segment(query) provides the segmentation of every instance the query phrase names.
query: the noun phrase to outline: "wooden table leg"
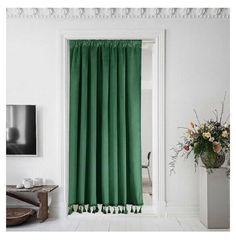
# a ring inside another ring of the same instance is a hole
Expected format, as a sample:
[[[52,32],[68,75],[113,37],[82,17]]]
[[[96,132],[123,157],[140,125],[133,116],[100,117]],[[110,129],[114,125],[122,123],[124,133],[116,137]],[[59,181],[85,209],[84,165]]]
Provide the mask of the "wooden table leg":
[[[48,217],[48,192],[38,192],[39,208],[37,215],[37,218],[41,221],[39,222],[44,222]]]

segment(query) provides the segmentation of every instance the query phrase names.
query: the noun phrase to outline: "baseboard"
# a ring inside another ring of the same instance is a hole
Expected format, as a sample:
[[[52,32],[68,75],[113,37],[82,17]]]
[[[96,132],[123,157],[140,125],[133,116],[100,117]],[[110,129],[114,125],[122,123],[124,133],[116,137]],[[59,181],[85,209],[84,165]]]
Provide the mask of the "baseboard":
[[[166,215],[171,216],[199,216],[199,205],[190,205],[186,206],[167,203],[166,208]]]

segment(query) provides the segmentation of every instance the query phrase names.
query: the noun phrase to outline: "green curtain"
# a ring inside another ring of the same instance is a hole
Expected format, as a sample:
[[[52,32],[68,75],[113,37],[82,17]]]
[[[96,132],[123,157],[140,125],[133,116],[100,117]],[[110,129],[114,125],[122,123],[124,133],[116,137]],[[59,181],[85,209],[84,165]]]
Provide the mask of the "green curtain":
[[[131,212],[137,212],[138,205],[140,209],[143,203],[142,190],[141,159],[141,44],[141,40],[70,40],[70,104],[69,149],[69,212],[73,211],[84,212],[82,211],[98,212],[98,204],[102,204],[102,211],[109,213],[113,207],[113,212],[127,213],[127,205],[131,204]]]

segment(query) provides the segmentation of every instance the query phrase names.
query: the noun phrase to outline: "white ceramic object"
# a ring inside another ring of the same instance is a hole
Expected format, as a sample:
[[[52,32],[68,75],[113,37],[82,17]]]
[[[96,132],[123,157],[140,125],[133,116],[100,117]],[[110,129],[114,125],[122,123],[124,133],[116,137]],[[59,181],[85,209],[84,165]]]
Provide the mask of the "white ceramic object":
[[[216,168],[212,169],[214,173],[207,173],[206,168],[200,166],[199,170],[200,184],[199,182],[200,191],[199,195],[200,197],[200,220],[207,228],[212,229],[226,229],[230,227],[230,210],[229,179],[226,174],[226,168],[222,167],[220,168]]]
[[[33,180],[30,178],[24,178],[23,181],[24,188],[31,188],[35,185],[33,185]]]
[[[24,188],[24,185],[21,183],[20,183],[16,185],[16,188],[19,189]]]
[[[43,184],[43,179],[41,178],[35,178],[34,181],[34,186],[42,186]]]

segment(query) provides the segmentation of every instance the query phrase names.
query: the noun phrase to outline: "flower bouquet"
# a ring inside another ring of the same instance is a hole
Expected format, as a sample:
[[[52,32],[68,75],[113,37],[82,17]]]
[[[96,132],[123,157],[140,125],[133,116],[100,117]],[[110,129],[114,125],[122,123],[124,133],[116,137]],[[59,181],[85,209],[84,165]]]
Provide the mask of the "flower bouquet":
[[[230,126],[227,122],[229,117],[223,123],[222,119],[224,107],[224,101],[222,107],[220,118],[218,118],[218,114],[217,110],[214,111],[215,119],[212,119],[203,123],[200,122],[196,111],[194,110],[197,119],[197,123],[191,122],[189,128],[181,127],[187,130],[185,134],[182,138],[184,140],[180,142],[172,149],[174,151],[174,155],[171,157],[172,161],[170,163],[171,172],[174,171],[176,162],[179,156],[188,158],[192,152],[194,155],[195,168],[200,158],[206,169],[210,172],[212,172],[212,169],[221,167],[225,161],[226,157],[229,153],[230,149]],[[228,157],[227,170],[227,175],[229,175],[229,159]]]

